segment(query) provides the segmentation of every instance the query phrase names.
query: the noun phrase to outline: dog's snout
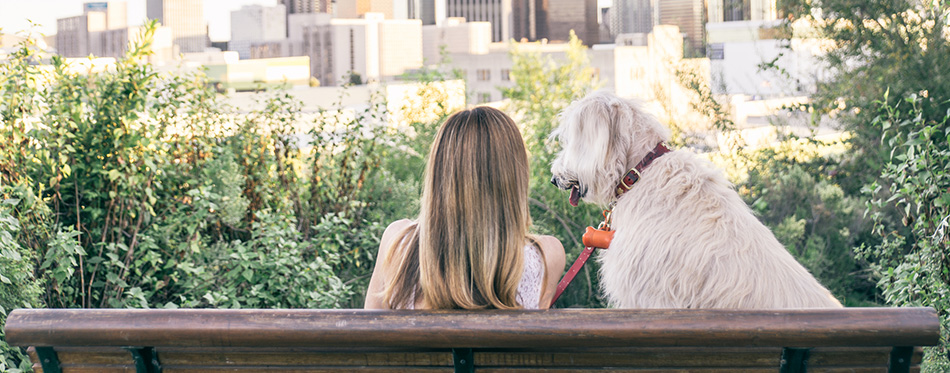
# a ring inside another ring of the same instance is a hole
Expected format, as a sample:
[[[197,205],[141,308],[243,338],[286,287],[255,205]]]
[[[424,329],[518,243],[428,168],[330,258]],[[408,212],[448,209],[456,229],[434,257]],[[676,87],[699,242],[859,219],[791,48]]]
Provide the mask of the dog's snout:
[[[557,180],[557,178],[556,177],[552,177],[550,181],[552,185],[557,186],[559,186]]]

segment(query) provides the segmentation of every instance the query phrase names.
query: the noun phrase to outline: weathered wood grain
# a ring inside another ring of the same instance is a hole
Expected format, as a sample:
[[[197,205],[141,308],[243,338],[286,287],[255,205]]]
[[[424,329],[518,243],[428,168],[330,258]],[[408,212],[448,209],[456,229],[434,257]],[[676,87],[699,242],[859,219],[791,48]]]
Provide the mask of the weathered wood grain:
[[[906,346],[935,345],[938,341],[938,321],[933,308],[846,308],[813,310],[582,310],[566,309],[539,311],[399,311],[333,310],[229,310],[207,309],[151,310],[106,309],[21,309],[12,311],[5,326],[9,344],[24,346],[143,346],[239,347],[244,346],[297,347],[415,347],[438,348],[536,347],[719,346],[751,347]]]

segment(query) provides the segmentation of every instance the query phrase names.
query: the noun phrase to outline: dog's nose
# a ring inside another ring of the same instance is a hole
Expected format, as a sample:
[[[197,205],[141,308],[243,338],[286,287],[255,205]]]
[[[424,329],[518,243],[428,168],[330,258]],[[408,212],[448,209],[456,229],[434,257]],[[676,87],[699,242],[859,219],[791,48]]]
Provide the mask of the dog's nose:
[[[555,186],[558,186],[557,178],[556,177],[552,177],[550,182]]]

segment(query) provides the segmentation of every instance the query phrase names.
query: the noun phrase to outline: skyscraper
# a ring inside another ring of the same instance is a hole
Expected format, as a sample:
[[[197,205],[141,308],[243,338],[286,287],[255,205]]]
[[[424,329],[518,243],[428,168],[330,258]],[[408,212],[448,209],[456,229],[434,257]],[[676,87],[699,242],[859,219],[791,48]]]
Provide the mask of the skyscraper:
[[[547,34],[542,37],[552,40],[564,41],[569,40],[570,30],[574,31],[579,39],[588,45],[599,43],[599,33],[597,19],[597,0],[546,0],[547,8],[545,12],[547,27]]]
[[[237,51],[241,59],[251,58],[250,51],[251,44],[257,42],[281,40],[287,36],[286,11],[284,5],[279,5],[268,7],[257,5],[245,5],[241,9],[231,12],[231,39],[227,48],[233,51]]]
[[[286,36],[290,37],[290,15],[293,14],[318,13],[323,13],[332,14],[333,9],[331,0],[278,0],[278,4],[285,6],[286,10],[285,24],[287,27]]]
[[[707,5],[708,7],[708,21],[712,23],[738,21],[754,21],[773,20],[778,18],[777,11],[776,0],[709,0]]]
[[[512,20],[511,37],[519,41],[523,39],[534,41],[543,38],[548,34],[547,13],[546,0],[512,0]]]
[[[658,2],[659,7],[655,8],[658,14],[658,24],[669,25],[675,25],[679,27],[681,33],[684,34],[684,45],[688,56],[692,56],[705,55],[705,35],[706,9],[704,0],[664,0]]]
[[[125,1],[103,1],[83,3],[83,15],[57,19],[56,45],[60,55],[66,57],[84,57],[90,54],[101,55],[102,38],[93,37],[94,33],[110,30],[114,30],[127,27],[127,7]]]
[[[490,22],[492,25],[492,42],[508,41],[512,36],[511,30],[512,4],[512,0],[436,0],[446,3],[446,17],[461,17],[471,22]]]
[[[446,0],[406,0],[408,9],[407,16],[408,19],[420,19],[424,25],[441,25],[446,18]]]
[[[331,0],[278,0],[278,4],[285,5],[288,14],[311,13],[332,13],[332,7]],[[353,0],[345,0],[349,2]]]
[[[512,0],[511,37],[516,40],[525,39],[531,41],[545,39],[555,41],[569,41],[570,30],[574,30],[577,36],[588,45],[599,43],[599,33],[597,19],[597,0]]]
[[[614,9],[610,10],[613,15],[613,23],[611,28],[615,38],[617,34],[632,33],[651,33],[654,27],[661,24],[678,26],[680,31],[684,36],[684,47],[691,56],[701,55],[705,54],[705,25],[707,17],[705,0],[614,0]],[[744,0],[711,0],[721,3],[725,1],[740,3]]]
[[[162,25],[171,28],[173,43],[179,48],[179,52],[185,53],[192,52],[202,52],[209,44],[206,24],[204,18],[204,11],[203,0],[147,0],[147,18],[158,20]]]
[[[348,0],[339,2],[336,4],[334,12],[336,18],[353,19],[362,17],[367,13],[382,13],[386,19],[394,19],[394,0]],[[401,9],[404,14],[405,9]]]
[[[611,23],[611,29],[615,37],[617,34],[634,33],[648,33],[652,31],[653,27],[656,23],[654,11],[656,7],[655,0],[614,0],[611,12],[613,19],[609,20]]]

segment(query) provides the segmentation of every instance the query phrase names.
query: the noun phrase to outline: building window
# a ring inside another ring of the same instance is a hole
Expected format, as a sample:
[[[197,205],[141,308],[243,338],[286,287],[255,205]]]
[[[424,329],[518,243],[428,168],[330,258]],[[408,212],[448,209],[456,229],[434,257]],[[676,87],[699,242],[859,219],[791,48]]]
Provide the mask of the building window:
[[[501,80],[506,81],[511,81],[511,70],[509,69],[502,69],[501,72]]]
[[[487,81],[491,80],[491,76],[490,71],[489,69],[477,69],[476,73],[477,75],[477,80],[480,81]]]
[[[710,60],[724,60],[724,43],[712,43],[714,44],[709,44],[708,48],[709,48],[707,55]]]
[[[486,103],[491,101],[491,95],[492,94],[483,92],[478,94],[478,102],[476,103]]]
[[[353,28],[349,29],[349,36],[350,58],[350,71],[355,71],[355,60],[354,33]]]

